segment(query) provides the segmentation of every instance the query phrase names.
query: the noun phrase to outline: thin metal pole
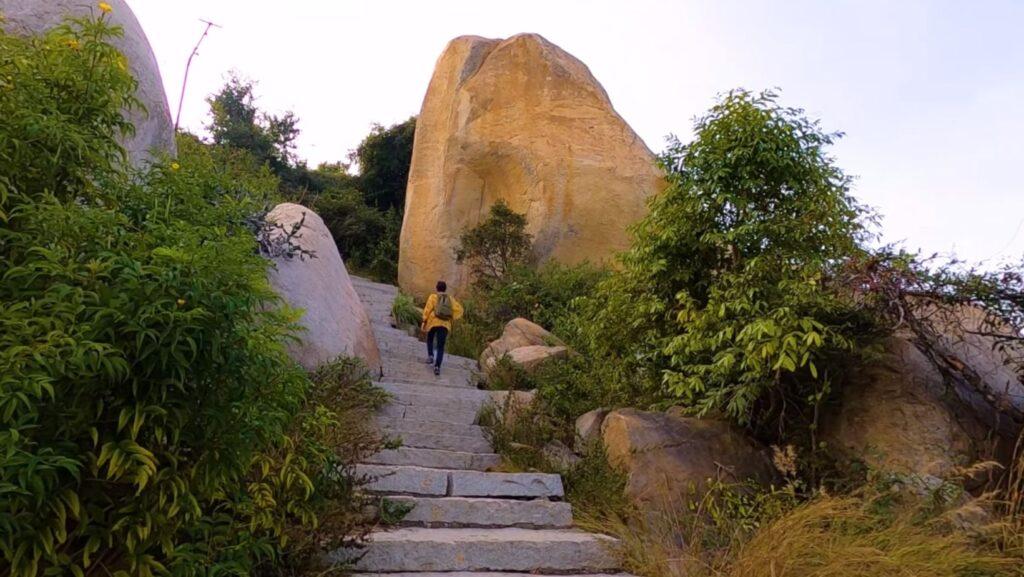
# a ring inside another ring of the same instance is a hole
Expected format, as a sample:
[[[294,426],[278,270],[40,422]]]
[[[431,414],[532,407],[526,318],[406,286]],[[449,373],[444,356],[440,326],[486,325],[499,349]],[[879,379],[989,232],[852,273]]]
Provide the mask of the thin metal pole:
[[[180,96],[179,100],[179,104],[175,120],[174,130],[177,134],[180,121],[180,117],[188,79],[189,72],[193,59],[197,54],[200,46],[212,27],[222,28],[221,26],[209,21],[200,19],[206,24],[204,31],[194,48],[188,59],[186,67]]]

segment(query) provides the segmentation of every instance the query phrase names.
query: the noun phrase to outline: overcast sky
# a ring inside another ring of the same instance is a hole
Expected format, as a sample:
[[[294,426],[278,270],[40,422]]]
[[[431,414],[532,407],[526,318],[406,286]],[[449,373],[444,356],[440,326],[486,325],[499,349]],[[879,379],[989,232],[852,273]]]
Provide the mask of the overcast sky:
[[[193,63],[182,115],[182,127],[199,133],[207,119],[206,96],[219,89],[230,69],[258,82],[259,105],[270,112],[294,111],[301,120],[298,152],[312,164],[343,159],[376,122],[388,125],[417,114],[437,56],[452,37],[468,34],[502,38],[520,32],[538,32],[582,60],[605,87],[617,109],[654,151],[660,151],[669,132],[689,139],[693,118],[713,104],[715,95],[734,87],[782,89],[783,104],[804,107],[828,129],[847,133],[834,152],[842,167],[856,176],[855,195],[882,213],[885,239],[928,252],[949,252],[991,264],[1024,255],[1024,133],[1024,1],[807,0],[545,1],[293,0],[289,2],[254,0],[129,0],[151,41],[161,67],[172,110],[176,110],[187,58],[207,19],[224,26],[211,32]]]

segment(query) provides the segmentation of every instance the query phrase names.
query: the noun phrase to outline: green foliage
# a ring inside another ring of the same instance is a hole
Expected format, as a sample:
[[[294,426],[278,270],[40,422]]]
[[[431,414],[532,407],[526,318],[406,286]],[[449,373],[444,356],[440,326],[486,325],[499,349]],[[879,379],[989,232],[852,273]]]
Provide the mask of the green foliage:
[[[792,417],[813,428],[816,424],[816,407],[828,395],[838,362],[861,348],[861,338],[872,329],[853,304],[825,288],[826,281],[836,264],[861,252],[858,243],[864,238],[863,211],[848,194],[849,180],[824,151],[838,135],[825,133],[800,110],[779,107],[774,94],[733,91],[696,122],[696,140],[685,146],[673,140],[662,162],[668,172],[668,189],[652,199],[650,214],[635,227],[636,243],[623,259],[624,271],[604,283],[586,311],[595,318],[588,337],[594,350],[635,365],[648,378],[647,392],[681,400],[700,412],[720,409],[741,423],[766,424]]]
[[[288,358],[283,345],[293,335],[295,313],[280,308],[266,281],[267,262],[259,256],[251,222],[274,199],[276,179],[249,156],[181,137],[178,159],[143,172],[128,172],[116,137],[131,130],[120,111],[132,103],[135,86],[122,56],[106,42],[120,32],[102,19],[74,21],[35,39],[0,35],[0,241],[0,493],[0,551],[7,574],[248,575],[280,560],[289,537],[325,523],[324,508],[340,507],[351,520],[352,472],[332,465],[351,461],[373,443],[331,438],[347,418],[336,404],[338,389],[310,389],[310,379]],[[358,523],[352,521],[335,536],[343,540]],[[317,397],[317,390],[332,390],[331,398]]]
[[[627,518],[634,513],[634,507],[626,495],[628,476],[625,472],[612,466],[609,462],[603,444],[598,442],[583,448],[579,461],[563,474],[566,500],[573,505],[574,513],[582,518]]]
[[[211,121],[207,128],[210,132],[214,143],[248,151],[259,163],[268,165],[275,174],[281,176],[295,163],[294,142],[299,133],[298,120],[290,111],[279,117],[261,111],[256,107],[252,81],[241,80],[237,75],[232,75],[222,90],[206,99],[211,108]]]
[[[500,282],[513,267],[527,264],[532,247],[530,235],[526,233],[526,216],[515,212],[503,201],[498,201],[490,210],[487,218],[476,226],[463,232],[460,237],[460,245],[456,251],[457,262],[466,264],[475,284],[484,287]]]
[[[359,188],[363,191],[368,204],[382,211],[395,210],[400,212],[404,210],[406,188],[410,169],[416,123],[416,117],[411,117],[405,121],[386,128],[378,124],[374,125],[370,133],[360,144],[354,153],[354,158],[359,163]]]
[[[309,207],[319,214],[332,234],[347,267],[356,272],[362,273],[381,281],[392,281],[397,277],[398,239],[401,227],[401,214],[394,210],[380,211],[368,205],[360,192],[354,189],[328,190],[313,197]]]
[[[13,216],[14,201],[9,196],[33,196],[56,195],[63,201],[72,200],[68,195],[83,190],[92,195],[101,195],[95,184],[97,176],[111,173],[127,159],[116,138],[135,132],[121,110],[141,107],[134,95],[137,83],[127,71],[126,59],[108,42],[124,32],[101,21],[75,20],[61,26],[40,37],[20,38],[0,32],[0,116],[3,120],[0,141],[0,219],[3,223]]]
[[[400,292],[393,302],[391,312],[393,318],[400,327],[418,327],[422,323],[423,317],[423,312],[421,308],[416,305],[414,299],[410,296]]]

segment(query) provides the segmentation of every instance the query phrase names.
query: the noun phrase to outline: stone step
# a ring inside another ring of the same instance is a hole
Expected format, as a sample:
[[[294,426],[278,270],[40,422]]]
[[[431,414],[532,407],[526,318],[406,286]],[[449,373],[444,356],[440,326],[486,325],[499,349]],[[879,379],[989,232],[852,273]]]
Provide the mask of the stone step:
[[[479,411],[460,408],[452,408],[448,407],[407,405],[396,402],[390,402],[377,412],[380,416],[423,421],[437,421],[461,425],[469,425],[476,424]]]
[[[445,498],[397,496],[388,498],[388,500],[413,507],[400,522],[404,525],[412,525],[436,527],[517,527],[540,528],[566,528],[572,526],[572,511],[569,503],[544,500],[522,500],[483,498],[446,497]]]
[[[412,571],[512,571],[535,572],[590,572],[616,569],[619,565],[612,549],[616,542],[609,537],[563,529],[479,528],[431,528],[410,527],[384,532],[375,532],[370,535],[367,548],[362,551],[343,549],[331,553],[328,557],[332,562],[346,562],[361,554],[354,568],[359,571],[389,572]]]
[[[476,390],[476,380],[464,370],[456,368],[452,369],[442,366],[439,375],[434,375],[432,368],[424,364],[420,370],[390,370],[385,365],[383,380],[398,383],[414,383],[441,388],[456,388]]]
[[[449,496],[533,498],[541,497],[560,498],[565,493],[560,475],[539,473],[496,473],[472,471],[452,471],[450,477]]]
[[[376,285],[364,283],[353,282],[353,287],[361,298],[387,297],[394,298],[399,294],[399,290],[395,287],[386,285]]]
[[[438,388],[448,388],[460,390],[476,390],[475,385],[471,382],[458,379],[451,379],[445,378],[444,370],[442,367],[442,374],[436,377],[432,375],[429,377],[396,375],[386,375],[381,379],[395,383],[414,384],[437,387]],[[378,375],[374,372],[374,376]]]
[[[382,359],[385,368],[389,370],[406,372],[415,371],[431,373],[432,368],[426,361],[426,352],[425,347],[419,354],[414,357],[394,355],[388,355]],[[463,374],[469,378],[475,377],[479,372],[474,361],[460,357],[452,357],[446,354],[441,369],[450,373],[455,372]]]
[[[386,449],[375,454],[365,460],[366,464],[401,466],[410,466],[426,468],[456,470],[485,471],[501,464],[501,456],[493,453],[474,453],[435,449],[408,447],[403,446],[396,449]]]
[[[350,279],[354,287],[358,289],[363,288],[391,291],[398,293],[399,288],[396,286],[384,283],[380,283],[363,277],[355,276],[350,275]]]
[[[540,573],[529,574],[506,572],[479,572],[457,571],[455,572],[408,572],[376,573],[356,572],[349,574],[355,577],[530,577],[533,575],[544,575]],[[590,574],[573,574],[573,577],[636,577],[626,573],[612,573]]]
[[[383,416],[376,416],[374,420],[380,428],[395,433],[412,436],[419,435],[447,435],[457,437],[485,438],[483,428],[477,425],[461,425],[437,421],[422,420],[395,418]]]
[[[418,343],[417,350],[406,353],[385,349],[381,349],[382,359],[386,367],[403,368],[419,365],[429,367],[426,362],[427,352],[424,343]],[[477,361],[468,358],[446,354],[443,363],[443,368],[450,369],[457,369],[474,373],[478,373],[478,366]]]
[[[355,467],[356,477],[364,477],[368,480],[364,488],[368,492],[392,495],[441,496],[447,496],[450,471],[416,467],[397,467],[393,466],[361,464]]]
[[[483,435],[477,436],[465,436],[446,434],[433,434],[417,432],[411,432],[382,427],[383,432],[391,438],[398,439],[402,447],[412,447],[474,453],[488,453],[493,452],[490,442]],[[446,423],[443,425],[452,426]]]
[[[365,487],[368,492],[395,495],[428,496],[515,498],[529,499],[538,498],[560,498],[563,494],[561,479],[558,475],[535,473],[491,473],[437,469],[420,467],[362,464],[356,466],[356,475],[369,477],[369,482]]]
[[[419,384],[388,381],[386,375],[384,380],[375,385],[388,392],[395,402],[409,405],[428,406],[437,406],[479,411],[483,404],[489,402],[491,398],[490,392],[473,388],[443,387],[433,383],[429,384]]]

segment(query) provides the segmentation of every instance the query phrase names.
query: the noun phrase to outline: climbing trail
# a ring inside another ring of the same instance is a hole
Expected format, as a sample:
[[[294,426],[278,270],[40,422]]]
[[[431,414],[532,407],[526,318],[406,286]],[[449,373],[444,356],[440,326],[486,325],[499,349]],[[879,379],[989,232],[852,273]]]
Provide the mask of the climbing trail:
[[[392,573],[416,573],[461,572],[465,575],[488,572],[520,572],[536,574],[589,574],[618,572],[618,564],[610,548],[615,542],[610,538],[573,529],[571,505],[563,501],[561,476],[550,474],[485,472],[500,463],[476,418],[491,394],[473,387],[475,360],[446,355],[441,377],[435,377],[425,361],[425,346],[415,338],[390,326],[390,309],[398,288],[353,277],[353,283],[369,314],[382,355],[383,375],[379,384],[393,396],[391,403],[377,416],[378,425],[390,436],[402,438],[402,447],[382,451],[358,467],[358,472],[374,479],[368,489],[412,506],[399,527],[375,532],[356,567],[357,574]],[[335,560],[347,559],[351,552],[339,551],[332,555]]]

